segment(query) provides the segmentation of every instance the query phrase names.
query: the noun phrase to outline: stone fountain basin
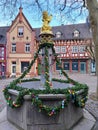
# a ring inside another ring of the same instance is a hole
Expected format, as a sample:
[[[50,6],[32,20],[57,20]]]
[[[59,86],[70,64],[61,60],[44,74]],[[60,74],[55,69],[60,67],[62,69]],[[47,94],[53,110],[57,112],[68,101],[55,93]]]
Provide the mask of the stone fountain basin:
[[[76,125],[83,116],[83,109],[81,108],[77,108],[74,104],[70,102],[67,107],[66,107],[60,111],[60,112],[55,115],[51,116],[51,117],[42,112],[39,112],[39,110],[36,106],[31,104],[31,96],[29,95],[25,95],[24,97],[24,101],[23,105],[19,108],[14,108],[14,109],[8,106],[7,107],[7,119],[17,127],[20,129],[25,130],[55,130],[53,129],[60,130],[69,130],[75,125]],[[64,98],[65,100],[65,95],[63,94],[39,94],[38,97],[42,100],[44,105],[53,106],[51,107],[58,105],[58,102],[61,102]],[[41,88],[40,81],[34,81],[32,82],[26,82],[19,84],[18,85],[22,86],[20,87],[32,88],[33,85],[33,88],[37,89]],[[72,84],[62,83],[57,82],[53,81],[53,88],[65,88],[74,86]],[[9,93],[14,101],[19,93],[19,92],[15,90],[9,90]],[[43,87],[42,88],[43,90]]]
[[[38,89],[44,89],[46,88],[41,85],[41,81],[30,81],[28,82],[23,82],[20,84],[18,84],[18,86],[31,89],[31,88]],[[58,82],[56,81],[52,81],[52,88],[55,89],[59,89],[57,88],[63,89],[73,87],[73,84],[65,83]]]

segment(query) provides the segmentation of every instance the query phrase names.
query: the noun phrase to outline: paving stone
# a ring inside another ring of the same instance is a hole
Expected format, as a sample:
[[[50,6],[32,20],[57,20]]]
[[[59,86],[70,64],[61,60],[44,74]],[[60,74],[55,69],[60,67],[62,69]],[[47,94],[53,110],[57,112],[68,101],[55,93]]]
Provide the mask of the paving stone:
[[[96,101],[89,99],[87,102],[85,107],[87,111],[88,110],[95,118],[98,118],[98,101]]]

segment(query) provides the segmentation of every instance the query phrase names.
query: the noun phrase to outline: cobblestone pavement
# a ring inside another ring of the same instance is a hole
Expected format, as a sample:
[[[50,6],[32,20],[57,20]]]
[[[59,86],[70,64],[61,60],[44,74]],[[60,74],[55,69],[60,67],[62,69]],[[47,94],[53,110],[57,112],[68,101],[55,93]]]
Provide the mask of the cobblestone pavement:
[[[79,83],[84,83],[88,85],[89,87],[89,95],[88,100],[85,106],[86,111],[87,110],[95,117],[96,121],[96,122],[92,130],[98,130],[98,100],[96,100],[95,96],[96,92],[95,94],[96,90],[97,82],[97,77],[95,75],[91,75],[83,74],[85,75],[81,74],[83,75],[79,75],[75,74],[77,75],[70,75],[71,78],[75,80],[81,82]]]
[[[85,106],[86,110],[87,110],[95,117],[96,121],[94,128],[91,130],[98,130],[98,101],[92,100],[89,96],[89,99],[86,104]]]
[[[6,105],[6,102],[3,95],[3,92],[2,92],[5,86],[7,85],[12,81],[14,80],[12,79],[4,79],[0,80],[0,113]]]
[[[86,104],[85,109],[87,109],[96,119],[97,120],[95,126],[93,130],[98,130],[98,101],[94,100],[95,99],[91,97],[94,97],[91,95],[95,94],[96,90],[97,81],[97,77],[95,75],[83,74],[69,74],[69,77],[81,83],[87,84],[89,87],[89,98]],[[14,80],[12,79],[4,79],[0,80],[0,111],[2,111],[2,110],[6,105],[6,101],[5,103],[4,97],[2,91],[5,86],[6,85],[10,83],[10,82]],[[64,78],[62,75],[61,77],[56,75],[56,76],[53,77],[64,79]]]

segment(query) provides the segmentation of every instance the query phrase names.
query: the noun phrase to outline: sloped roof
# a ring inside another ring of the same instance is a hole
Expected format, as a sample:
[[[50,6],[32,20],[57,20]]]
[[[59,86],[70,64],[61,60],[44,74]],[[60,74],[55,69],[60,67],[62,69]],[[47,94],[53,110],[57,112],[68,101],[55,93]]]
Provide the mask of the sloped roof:
[[[9,28],[9,26],[4,26],[6,27],[0,27],[0,44],[6,44],[7,40],[6,38],[6,34]]]
[[[55,36],[54,40],[66,40],[75,39],[75,37],[73,35],[74,31],[77,30],[78,30],[80,34],[78,38],[77,36],[77,39],[87,39],[92,38],[92,33],[90,31],[89,27],[87,23],[80,23],[82,24],[78,24],[66,25],[56,26],[52,27],[53,34],[56,35],[57,32],[61,32],[61,37],[60,38],[56,38]],[[40,39],[38,38],[40,33],[40,28],[35,28],[36,36],[37,39]]]
[[[54,40],[68,40],[75,39],[75,37],[73,37],[73,33],[76,29],[77,30],[80,32],[80,36],[76,39],[87,39],[92,38],[92,33],[90,31],[89,26],[85,23],[81,23],[83,24],[78,24],[66,25],[56,26],[52,27],[52,29],[54,36],[57,32],[61,32],[62,34],[60,38],[56,38],[55,36]],[[10,26],[6,26],[4,27],[0,27],[0,44],[6,44],[6,39],[7,41],[6,36],[6,32],[9,30]],[[34,28],[36,29],[32,28],[35,30],[36,35],[36,39],[39,40],[40,28]]]
[[[8,31],[9,31],[14,24],[17,19],[20,15],[20,13],[21,13],[22,16],[25,20],[29,26],[32,31],[34,31],[34,30],[31,26],[27,19],[22,11],[20,12],[20,11],[19,12],[16,17],[12,23]],[[21,9],[22,9],[20,6],[19,10]]]

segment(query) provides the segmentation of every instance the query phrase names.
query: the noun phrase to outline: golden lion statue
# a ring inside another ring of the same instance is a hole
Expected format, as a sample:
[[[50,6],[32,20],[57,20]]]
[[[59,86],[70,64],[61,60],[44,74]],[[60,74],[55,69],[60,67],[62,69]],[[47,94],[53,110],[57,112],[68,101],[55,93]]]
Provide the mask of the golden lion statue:
[[[41,29],[41,33],[45,33],[43,32],[48,33],[52,33],[51,28],[49,25],[50,22],[52,18],[52,15],[49,16],[47,11],[44,11],[43,13],[42,22],[43,20],[43,25]]]

